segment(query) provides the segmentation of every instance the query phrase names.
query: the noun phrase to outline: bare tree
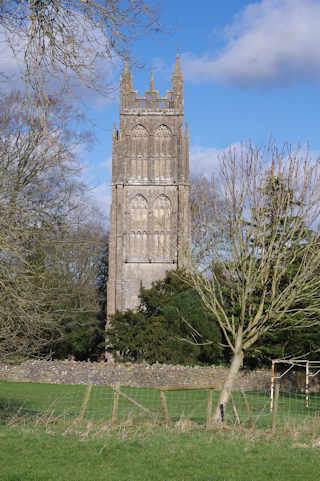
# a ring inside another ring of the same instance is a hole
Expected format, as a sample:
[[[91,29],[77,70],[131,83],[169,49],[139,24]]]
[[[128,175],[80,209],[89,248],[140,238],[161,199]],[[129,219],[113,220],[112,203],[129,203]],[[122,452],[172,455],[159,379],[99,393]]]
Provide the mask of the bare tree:
[[[42,118],[47,111],[46,106],[51,96],[64,93],[70,97],[78,85],[97,90],[104,95],[109,95],[112,85],[111,66],[108,61],[115,61],[129,53],[129,47],[134,39],[150,30],[159,31],[158,16],[155,9],[151,8],[145,0],[104,0],[100,1],[90,0],[0,0],[0,37],[22,66],[22,76],[28,91],[28,97]],[[7,72],[2,72],[3,77],[8,80]]]
[[[53,338],[57,339],[63,316],[80,312],[96,312],[98,308],[95,283],[96,279],[95,266],[101,252],[105,247],[105,230],[87,199],[85,186],[77,179],[81,169],[75,155],[75,145],[83,139],[61,126],[62,116],[55,116],[57,109],[65,111],[65,122],[68,123],[68,112],[73,115],[67,106],[52,102],[47,116],[50,140],[41,127],[41,123],[31,115],[19,94],[15,93],[2,100],[0,106],[0,357],[13,354],[28,355],[39,352]]]
[[[198,193],[193,202],[193,214],[196,220],[193,227],[193,263],[192,283],[208,309],[213,313],[219,324],[232,355],[231,365],[221,393],[213,421],[220,420],[219,404],[226,405],[246,351],[262,336],[269,331],[304,328],[319,323],[320,304],[319,299],[320,276],[316,275],[320,259],[320,241],[317,229],[320,205],[320,180],[319,163],[286,145],[280,150],[273,145],[259,150],[250,144],[239,149],[231,149],[221,157],[219,169],[211,178],[198,181]]]

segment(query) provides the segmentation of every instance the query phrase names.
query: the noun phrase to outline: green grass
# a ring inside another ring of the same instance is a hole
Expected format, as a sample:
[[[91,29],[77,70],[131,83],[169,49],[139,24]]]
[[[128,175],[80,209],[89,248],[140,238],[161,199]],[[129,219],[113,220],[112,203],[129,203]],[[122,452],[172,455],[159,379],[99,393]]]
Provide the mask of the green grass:
[[[316,415],[320,400],[319,396],[311,395],[309,410],[305,409],[303,395],[291,395],[281,394],[279,406],[279,429],[276,437],[270,435],[269,397],[260,393],[247,393],[252,412],[257,420],[257,431],[250,431],[246,426],[246,412],[239,392],[233,395],[243,426],[239,428],[231,428],[233,421],[231,409],[227,409],[226,429],[206,432],[204,428],[208,393],[204,391],[167,392],[167,400],[171,423],[167,426],[153,421],[125,400],[119,399],[119,426],[112,429],[110,423],[113,401],[113,393],[109,388],[94,386],[82,426],[76,423],[87,386],[0,382],[0,481],[163,481],[297,481],[318,480],[320,467],[320,423]],[[157,414],[155,421],[161,421],[159,392],[149,388],[120,388],[127,394]],[[291,425],[285,424],[290,416]]]
[[[266,439],[248,440],[229,433],[192,432],[180,433],[163,431],[122,440],[120,436],[103,439],[83,439],[72,436],[52,435],[19,426],[15,428],[0,428],[0,481],[150,481],[308,481],[319,479],[320,462],[318,449],[300,447],[283,440],[272,441]]]
[[[0,386],[0,420],[14,416],[35,417],[49,414],[67,422],[74,420],[79,415],[87,387],[83,385],[65,385],[9,382],[1,381]],[[208,391],[170,391],[166,393],[169,415],[172,421],[177,421],[182,415],[201,425],[205,425],[207,409]],[[279,422],[282,423],[288,419],[301,420],[309,416],[315,416],[320,410],[320,394],[311,394],[309,408],[306,410],[304,395],[300,393],[281,393],[279,403]],[[85,420],[98,421],[110,420],[112,415],[113,401],[113,392],[110,388],[102,386],[93,386],[85,416]],[[162,419],[159,390],[149,388],[121,387],[121,391],[155,413],[154,420],[161,421]],[[271,426],[271,417],[269,409],[270,401],[268,393],[247,392],[247,396],[253,416],[257,423],[257,428],[266,429]],[[149,416],[120,396],[118,414],[120,423],[126,421],[129,415],[138,423],[150,420]],[[242,423],[248,423],[248,415],[239,391],[232,394]],[[233,413],[229,406],[226,413],[226,422],[230,424],[233,420]],[[218,392],[214,392],[213,405],[218,401]]]
[[[74,419],[79,415],[87,387],[83,385],[63,385],[31,383],[0,382],[0,408],[2,408],[2,416],[11,417],[15,414],[27,417],[35,417],[50,413],[60,417],[66,421]],[[167,404],[170,417],[172,421],[179,420],[181,416],[186,417],[199,424],[204,424],[206,420],[208,397],[208,391],[170,391],[166,393]],[[110,388],[102,386],[93,386],[84,419],[98,421],[111,419],[113,404],[113,392]],[[120,390],[156,414],[155,418],[161,421],[162,417],[159,390],[148,388],[122,387]],[[119,422],[123,422],[130,416],[135,418],[137,423],[150,419],[145,413],[120,396],[119,401]],[[268,414],[269,398],[264,395],[252,393],[249,397],[252,410],[257,414],[263,410]],[[242,418],[248,418],[239,393],[235,393],[234,398]],[[232,414],[230,410],[226,412],[226,420],[232,421]],[[218,401],[218,392],[214,392],[213,405]]]

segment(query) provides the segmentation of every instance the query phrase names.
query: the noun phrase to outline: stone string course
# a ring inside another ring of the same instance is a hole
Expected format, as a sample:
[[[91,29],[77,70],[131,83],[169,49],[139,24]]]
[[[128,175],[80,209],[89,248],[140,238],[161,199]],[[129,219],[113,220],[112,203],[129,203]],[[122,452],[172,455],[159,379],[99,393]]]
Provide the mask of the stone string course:
[[[165,386],[212,385],[220,390],[227,373],[227,368],[220,366],[184,366],[157,364],[150,365],[143,363],[139,364],[123,363],[98,363],[67,361],[53,361],[33,360],[18,365],[0,364],[0,380],[38,382],[61,384],[85,384],[104,385],[118,382],[122,385],[133,386]],[[243,371],[239,373],[234,389],[243,388],[247,390],[255,390],[262,391],[270,388],[270,370]]]

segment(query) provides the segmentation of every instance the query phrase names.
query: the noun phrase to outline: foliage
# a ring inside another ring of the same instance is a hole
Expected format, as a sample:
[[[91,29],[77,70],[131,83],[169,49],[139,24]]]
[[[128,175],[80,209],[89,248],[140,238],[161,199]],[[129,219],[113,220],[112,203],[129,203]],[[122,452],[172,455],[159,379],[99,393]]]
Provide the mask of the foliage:
[[[204,307],[198,294],[190,288],[187,282],[187,275],[183,272],[169,271],[164,279],[153,283],[151,289],[141,288],[140,297],[140,306],[137,312],[129,310],[123,313],[117,312],[111,319],[111,326],[106,333],[111,345],[109,349],[116,357],[126,361],[146,361],[150,363],[161,362],[187,364],[220,362],[222,355],[222,351],[220,346],[221,338],[220,331],[213,317]],[[209,338],[214,341],[207,344]]]
[[[262,190],[266,196],[265,210],[266,216],[266,226],[270,241],[277,242],[286,230],[290,244],[288,248],[288,265],[280,282],[280,289],[285,290],[298,273],[301,265],[303,248],[311,242],[315,233],[305,225],[304,219],[298,219],[294,215],[288,216],[282,203],[277,202],[279,196],[287,196],[293,210],[299,207],[294,192],[289,190],[284,179],[277,177],[268,177]],[[318,349],[320,338],[320,327],[316,325],[308,328],[291,329],[291,314],[289,313],[284,317],[282,330],[276,332],[269,331],[249,350],[245,364],[253,367],[270,364],[270,359],[306,357],[311,360],[318,358]],[[308,308],[310,292],[306,291],[304,296],[297,304],[293,303],[293,309],[300,309],[302,324]],[[301,229],[290,237],[291,226],[297,222],[301,222]],[[317,268],[314,273],[315,279],[319,277],[320,272]],[[257,291],[256,300],[260,297],[262,291]],[[279,221],[275,222],[276,217]]]
[[[81,361],[86,360],[97,361],[104,357],[105,349],[106,296],[106,284],[108,273],[108,236],[103,235],[103,227],[100,232],[91,230],[92,237],[88,237],[88,233],[80,232],[78,238],[78,242],[81,240],[86,248],[89,244],[89,250],[84,257],[85,264],[89,263],[93,268],[93,274],[96,275],[96,281],[92,278],[92,285],[89,289],[96,304],[95,310],[84,310],[88,289],[87,284],[81,287],[76,285],[74,279],[69,279],[65,284],[65,291],[68,295],[68,308],[64,303],[64,297],[60,296],[59,300],[60,308],[64,311],[59,323],[59,335],[56,339],[52,339],[42,354],[46,354],[55,359],[62,359],[71,358]],[[79,266],[78,270],[84,273],[89,269],[85,266]],[[94,242],[88,242],[90,238],[94,238]],[[70,293],[70,287],[74,288]]]

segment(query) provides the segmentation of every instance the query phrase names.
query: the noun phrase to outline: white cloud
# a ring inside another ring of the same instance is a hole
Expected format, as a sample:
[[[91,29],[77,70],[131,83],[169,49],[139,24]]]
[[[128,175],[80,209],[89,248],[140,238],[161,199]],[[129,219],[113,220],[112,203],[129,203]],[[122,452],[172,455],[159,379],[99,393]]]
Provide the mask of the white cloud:
[[[199,58],[188,53],[183,55],[183,69],[186,78],[196,82],[207,81],[217,81],[242,87],[256,86],[261,87],[284,85],[303,80],[320,82],[320,4],[318,0],[263,0],[260,2],[252,3],[236,16],[233,23],[225,28],[226,45],[221,54],[214,58],[208,53]]]
[[[199,146],[192,146],[190,150],[190,171],[191,175],[200,176],[204,175],[209,177],[216,172],[219,168],[221,156],[230,150],[241,149],[241,144],[234,143],[224,149],[220,149],[212,147],[206,148]]]

